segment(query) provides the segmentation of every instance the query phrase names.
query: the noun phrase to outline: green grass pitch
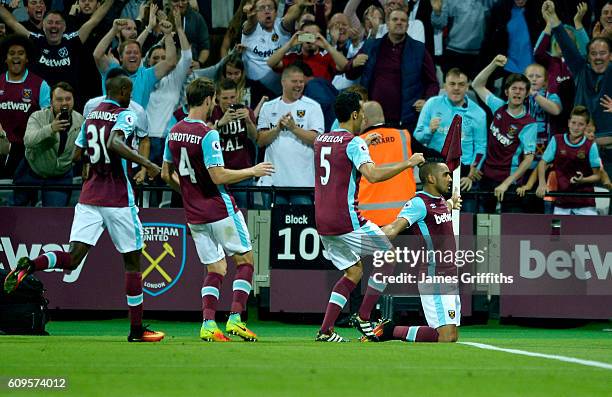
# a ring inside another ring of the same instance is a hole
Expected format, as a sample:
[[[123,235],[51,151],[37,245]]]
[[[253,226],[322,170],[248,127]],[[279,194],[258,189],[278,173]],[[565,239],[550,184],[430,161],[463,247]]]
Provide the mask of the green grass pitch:
[[[67,379],[67,390],[14,390],[0,385],[0,395],[21,396],[240,396],[497,396],[612,396],[612,370],[589,367],[584,365],[486,350],[459,344],[412,344],[395,341],[382,343],[357,343],[357,331],[341,329],[341,334],[355,339],[349,344],[320,344],[313,341],[317,326],[283,324],[275,322],[251,322],[250,327],[260,335],[260,342],[205,343],[198,339],[199,324],[153,321],[151,326],[168,333],[162,343],[127,344],[126,339],[127,320],[52,322],[48,324],[49,337],[0,336],[0,376],[5,384],[8,377],[63,377]],[[612,332],[604,332],[603,328],[612,328],[612,323],[596,323],[575,329],[547,330],[493,324],[461,327],[460,340],[548,354],[562,355],[612,364]]]

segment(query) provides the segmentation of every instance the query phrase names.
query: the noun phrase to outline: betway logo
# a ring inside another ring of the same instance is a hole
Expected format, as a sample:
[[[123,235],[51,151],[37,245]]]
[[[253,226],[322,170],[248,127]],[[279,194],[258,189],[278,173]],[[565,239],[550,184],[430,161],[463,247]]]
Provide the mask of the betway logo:
[[[61,245],[52,243],[46,244],[30,244],[28,250],[28,245],[24,244],[18,244],[15,248],[13,245],[10,237],[0,237],[0,251],[5,252],[6,262],[9,263],[0,262],[0,268],[7,269],[7,265],[11,270],[16,267],[18,259],[24,256],[28,256],[29,258],[33,259],[42,254],[53,251],[60,251],[69,252],[69,244],[65,244]],[[76,281],[79,276],[86,258],[86,256],[76,269],[63,275],[63,281],[67,283],[72,283]],[[62,269],[53,269],[45,271],[57,271],[62,272]]]
[[[452,218],[451,213],[447,213],[440,215],[434,214],[435,221],[437,225],[447,222],[451,222],[452,220]]]
[[[492,124],[490,129],[493,136],[504,146],[508,146],[513,143],[513,140],[504,135],[500,133],[499,128],[493,125]]]
[[[49,67],[61,67],[70,66],[71,64],[71,59],[69,58],[64,58],[60,60],[54,59],[48,59],[43,54],[39,60],[39,64],[43,64]]]
[[[8,102],[4,102],[0,103],[0,109],[5,110],[12,110],[21,111],[25,113],[27,113],[31,107],[31,103],[24,103],[20,102],[6,101]]]
[[[569,252],[562,250],[557,250],[550,252],[547,256],[542,252],[536,249],[531,249],[531,241],[527,240],[520,240],[520,276],[530,279],[535,279],[540,277],[547,273],[551,278],[562,280],[571,277],[572,271],[576,278],[580,280],[592,279],[592,271],[587,271],[586,268],[589,259],[598,280],[612,279],[612,252],[604,252],[603,258],[597,245],[592,245],[576,244],[573,251]]]

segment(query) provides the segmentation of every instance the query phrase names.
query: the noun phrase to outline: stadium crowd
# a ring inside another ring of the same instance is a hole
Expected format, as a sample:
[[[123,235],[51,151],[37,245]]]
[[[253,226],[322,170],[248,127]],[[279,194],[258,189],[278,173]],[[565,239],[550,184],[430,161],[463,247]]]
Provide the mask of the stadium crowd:
[[[611,69],[612,1],[476,0],[146,0],[48,0],[2,0],[0,7],[0,54],[4,68],[0,81],[0,178],[13,181],[11,205],[36,205],[37,193],[17,188],[21,185],[69,185],[75,176],[87,173],[86,160],[72,155],[83,120],[103,98],[107,73],[119,67],[129,72],[133,85],[131,108],[138,117],[136,132],[128,145],[160,166],[169,130],[187,115],[185,87],[196,78],[206,77],[216,81],[216,103],[207,123],[219,131],[225,164],[230,169],[245,168],[265,159],[275,165],[276,174],[242,182],[238,186],[314,187],[315,163],[313,144],[317,136],[338,127],[333,105],[339,91],[356,91],[364,101],[364,133],[384,131],[386,137],[372,153],[391,162],[415,152],[424,152],[426,158],[439,157],[454,116],[462,115],[461,191],[494,192],[482,201],[464,200],[466,210],[578,214],[596,214],[594,198],[562,198],[546,196],[548,191],[593,192],[596,185],[612,190],[612,73]],[[364,210],[398,209],[415,193],[413,175],[360,199]],[[273,196],[276,204],[313,204],[313,194],[292,192]],[[43,189],[43,206],[68,206],[70,193]],[[128,174],[135,184],[164,182],[146,180],[146,170],[134,165]],[[247,205],[246,193],[235,196],[241,208]],[[273,198],[263,194],[260,205],[269,206]]]

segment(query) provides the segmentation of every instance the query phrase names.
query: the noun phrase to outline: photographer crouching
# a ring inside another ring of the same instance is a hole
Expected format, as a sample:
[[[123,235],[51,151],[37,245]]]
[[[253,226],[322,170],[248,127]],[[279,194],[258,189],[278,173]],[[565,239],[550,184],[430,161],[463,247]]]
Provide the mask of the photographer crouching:
[[[74,110],[74,88],[66,82],[59,82],[51,89],[51,107],[42,109],[35,112],[29,117],[24,137],[25,157],[18,166],[13,180],[15,185],[42,185],[42,207],[63,207],[67,205],[71,194],[70,190],[59,191],[43,188],[47,185],[72,185],[73,171],[72,157],[76,139],[84,120],[83,116]],[[14,189],[13,204],[17,206],[34,206],[38,201],[38,191],[30,190]]]

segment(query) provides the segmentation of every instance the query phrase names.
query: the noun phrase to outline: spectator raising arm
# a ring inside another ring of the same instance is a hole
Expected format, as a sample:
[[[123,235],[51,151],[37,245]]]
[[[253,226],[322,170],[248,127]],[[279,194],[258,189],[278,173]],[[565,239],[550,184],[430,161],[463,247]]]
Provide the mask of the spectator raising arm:
[[[85,43],[89,37],[91,33],[95,28],[100,23],[111,8],[115,0],[105,0],[97,9],[91,16],[88,21],[83,24],[79,30],[79,36],[81,43]]]
[[[304,10],[313,0],[297,0],[287,11],[282,19],[281,23],[283,28],[288,32],[294,32],[294,27],[295,21],[301,16]]]
[[[189,42],[185,33],[180,12],[177,8],[173,12],[175,24],[175,28],[177,35],[179,39],[179,43],[182,51],[190,50],[191,46]]]
[[[487,98],[491,93],[486,86],[488,79],[498,67],[502,67],[506,65],[507,59],[504,55],[497,55],[490,64],[485,67],[474,79],[472,83],[472,87],[482,101],[486,103]]]
[[[110,65],[113,58],[106,53],[116,35],[125,27],[129,24],[127,19],[114,19],[112,28],[107,33],[100,41],[95,48],[93,54],[94,60],[98,69],[100,73],[104,74],[108,69]]]
[[[172,34],[172,24],[168,20],[163,21],[159,24],[161,30],[164,35],[164,41],[166,52],[166,58],[162,61],[155,65],[155,75],[158,80],[162,78],[172,71],[172,69],[176,66],[177,60],[177,52],[174,40]],[[180,30],[183,30],[181,25]]]
[[[0,19],[4,21],[8,29],[12,30],[15,33],[20,35],[29,36],[31,32],[25,28],[22,24],[17,21],[11,12],[6,9],[4,5],[0,4]]]
[[[243,13],[247,16],[246,20],[243,25],[242,32],[243,34],[248,36],[254,32],[257,25],[257,12],[255,6],[255,0],[250,0],[243,8]]]
[[[581,55],[562,25],[556,13],[553,2],[548,0],[543,3],[542,8],[542,14],[547,22],[552,28],[552,33],[557,40],[561,49],[567,65],[574,76],[578,76],[588,63]]]
[[[152,3],[149,9],[149,20],[147,25],[145,29],[141,33],[137,39],[142,49],[147,38],[154,30],[157,25],[157,12],[158,8],[156,4]]]

